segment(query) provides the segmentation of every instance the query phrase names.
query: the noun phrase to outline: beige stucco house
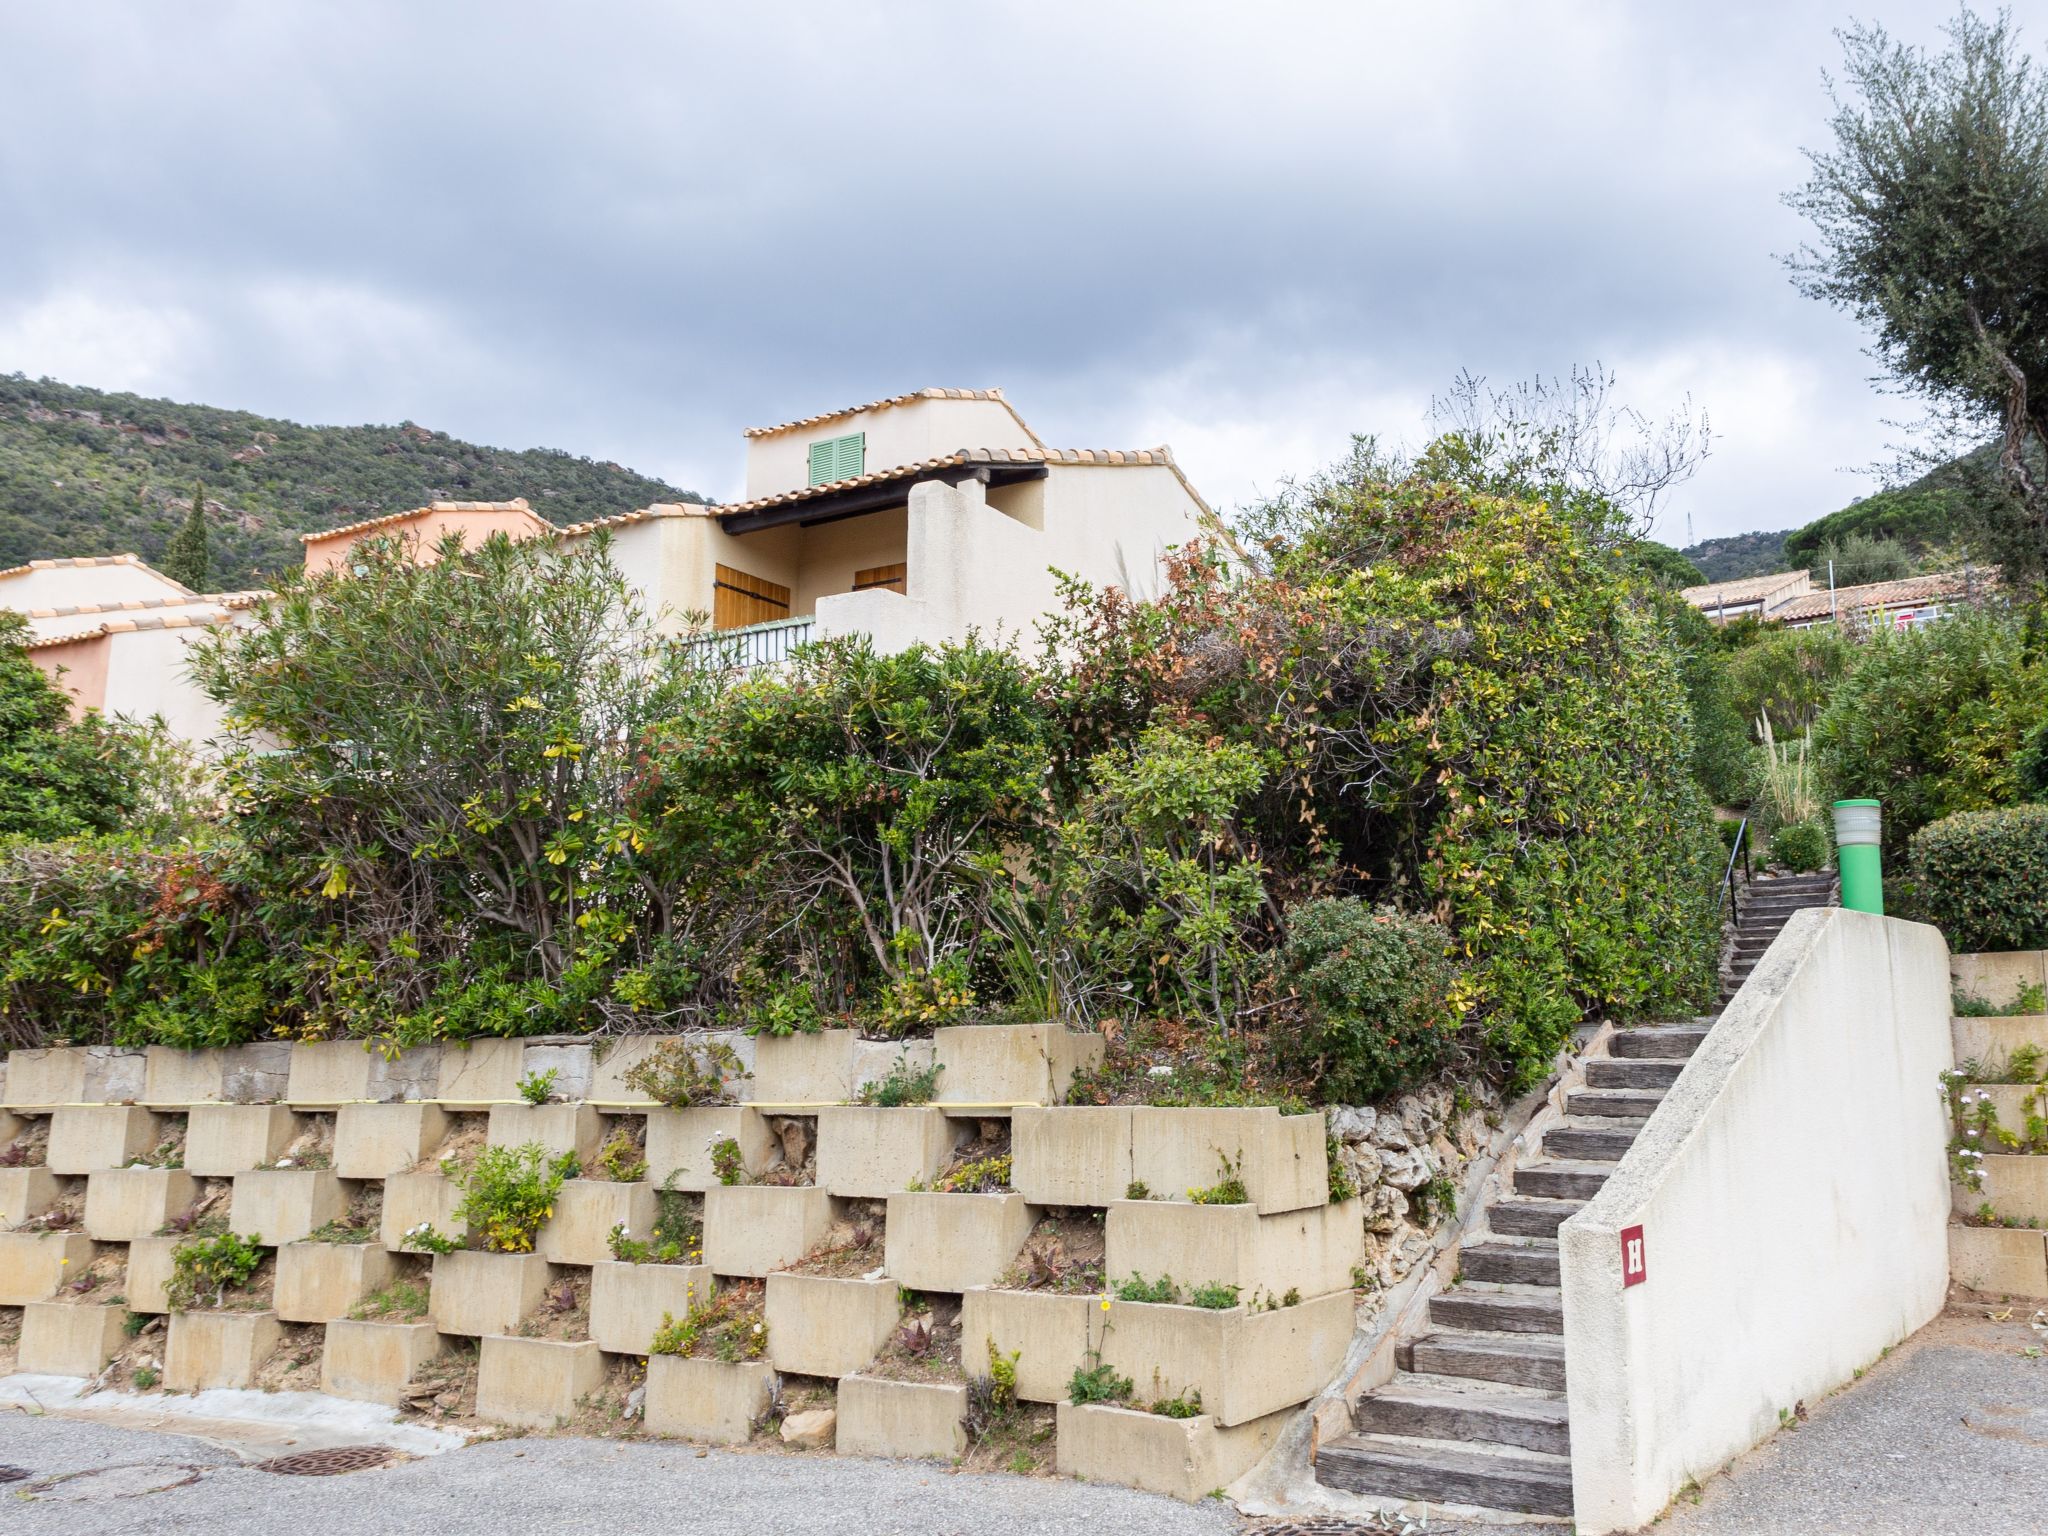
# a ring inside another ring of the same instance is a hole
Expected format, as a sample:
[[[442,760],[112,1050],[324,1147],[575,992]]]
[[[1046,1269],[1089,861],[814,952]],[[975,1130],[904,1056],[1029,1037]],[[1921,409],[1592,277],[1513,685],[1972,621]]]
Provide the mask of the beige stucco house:
[[[532,510],[524,497],[502,502],[443,501],[302,536],[305,569],[312,574],[339,566],[356,543],[375,537],[402,537],[414,545],[418,561],[434,561],[439,542],[451,532],[459,536],[464,548],[471,548],[500,532],[515,541],[552,534],[554,526]]]

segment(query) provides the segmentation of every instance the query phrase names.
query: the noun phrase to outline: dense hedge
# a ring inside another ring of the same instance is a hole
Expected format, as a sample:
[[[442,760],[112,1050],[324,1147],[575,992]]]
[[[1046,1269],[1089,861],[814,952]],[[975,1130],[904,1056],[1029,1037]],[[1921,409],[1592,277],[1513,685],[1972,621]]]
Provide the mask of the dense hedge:
[[[2048,948],[2048,805],[2035,804],[1959,814],[1936,821],[1912,836],[1910,858],[1921,906],[1958,952],[1988,952]]]

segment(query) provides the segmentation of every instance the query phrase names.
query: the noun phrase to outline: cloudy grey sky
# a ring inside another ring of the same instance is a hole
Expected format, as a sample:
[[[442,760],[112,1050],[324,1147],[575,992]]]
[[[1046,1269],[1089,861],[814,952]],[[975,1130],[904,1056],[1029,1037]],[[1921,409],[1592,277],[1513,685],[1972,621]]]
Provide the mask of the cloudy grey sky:
[[[1899,405],[1874,392],[1856,328],[1793,292],[1777,259],[1803,236],[1780,200],[1825,128],[1824,71],[1854,2],[1615,3],[959,0],[860,4],[345,0],[0,0],[0,368],[321,422],[414,420],[473,439],[608,457],[720,498],[740,489],[740,429],[927,385],[1003,387],[1050,443],[1076,447],[1171,445],[1210,500],[1232,505],[1341,453],[1352,430],[1419,440],[1429,398],[1464,367],[1501,381],[1603,359],[1630,401],[1660,411],[1689,394],[1712,413],[1717,451],[1659,529],[1666,539],[1795,525],[1868,490]],[[1951,7],[1925,0],[1866,0],[1854,13],[1928,42]]]

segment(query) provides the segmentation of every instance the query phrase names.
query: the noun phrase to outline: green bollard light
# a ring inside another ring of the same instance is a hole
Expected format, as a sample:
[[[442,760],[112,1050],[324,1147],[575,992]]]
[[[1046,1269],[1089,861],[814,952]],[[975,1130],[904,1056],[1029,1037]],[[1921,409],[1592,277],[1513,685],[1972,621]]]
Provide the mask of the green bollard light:
[[[1840,800],[1832,806],[1841,890],[1841,904],[1844,908],[1882,915],[1884,908],[1880,841],[1881,829],[1881,805],[1876,799]]]

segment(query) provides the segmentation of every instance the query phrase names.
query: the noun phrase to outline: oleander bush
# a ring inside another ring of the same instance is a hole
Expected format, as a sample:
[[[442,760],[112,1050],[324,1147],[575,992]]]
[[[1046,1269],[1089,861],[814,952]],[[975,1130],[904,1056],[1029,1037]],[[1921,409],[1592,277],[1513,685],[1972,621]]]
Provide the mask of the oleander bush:
[[[1780,827],[1772,833],[1769,849],[1770,861],[1800,872],[1816,871],[1826,867],[1830,854],[1830,838],[1826,829],[1816,821],[1803,821]]]
[[[2048,948],[2048,805],[2033,804],[1947,816],[1914,834],[1910,846],[1911,867],[1923,909],[1947,937],[1951,948],[1960,952],[1989,952]]]

